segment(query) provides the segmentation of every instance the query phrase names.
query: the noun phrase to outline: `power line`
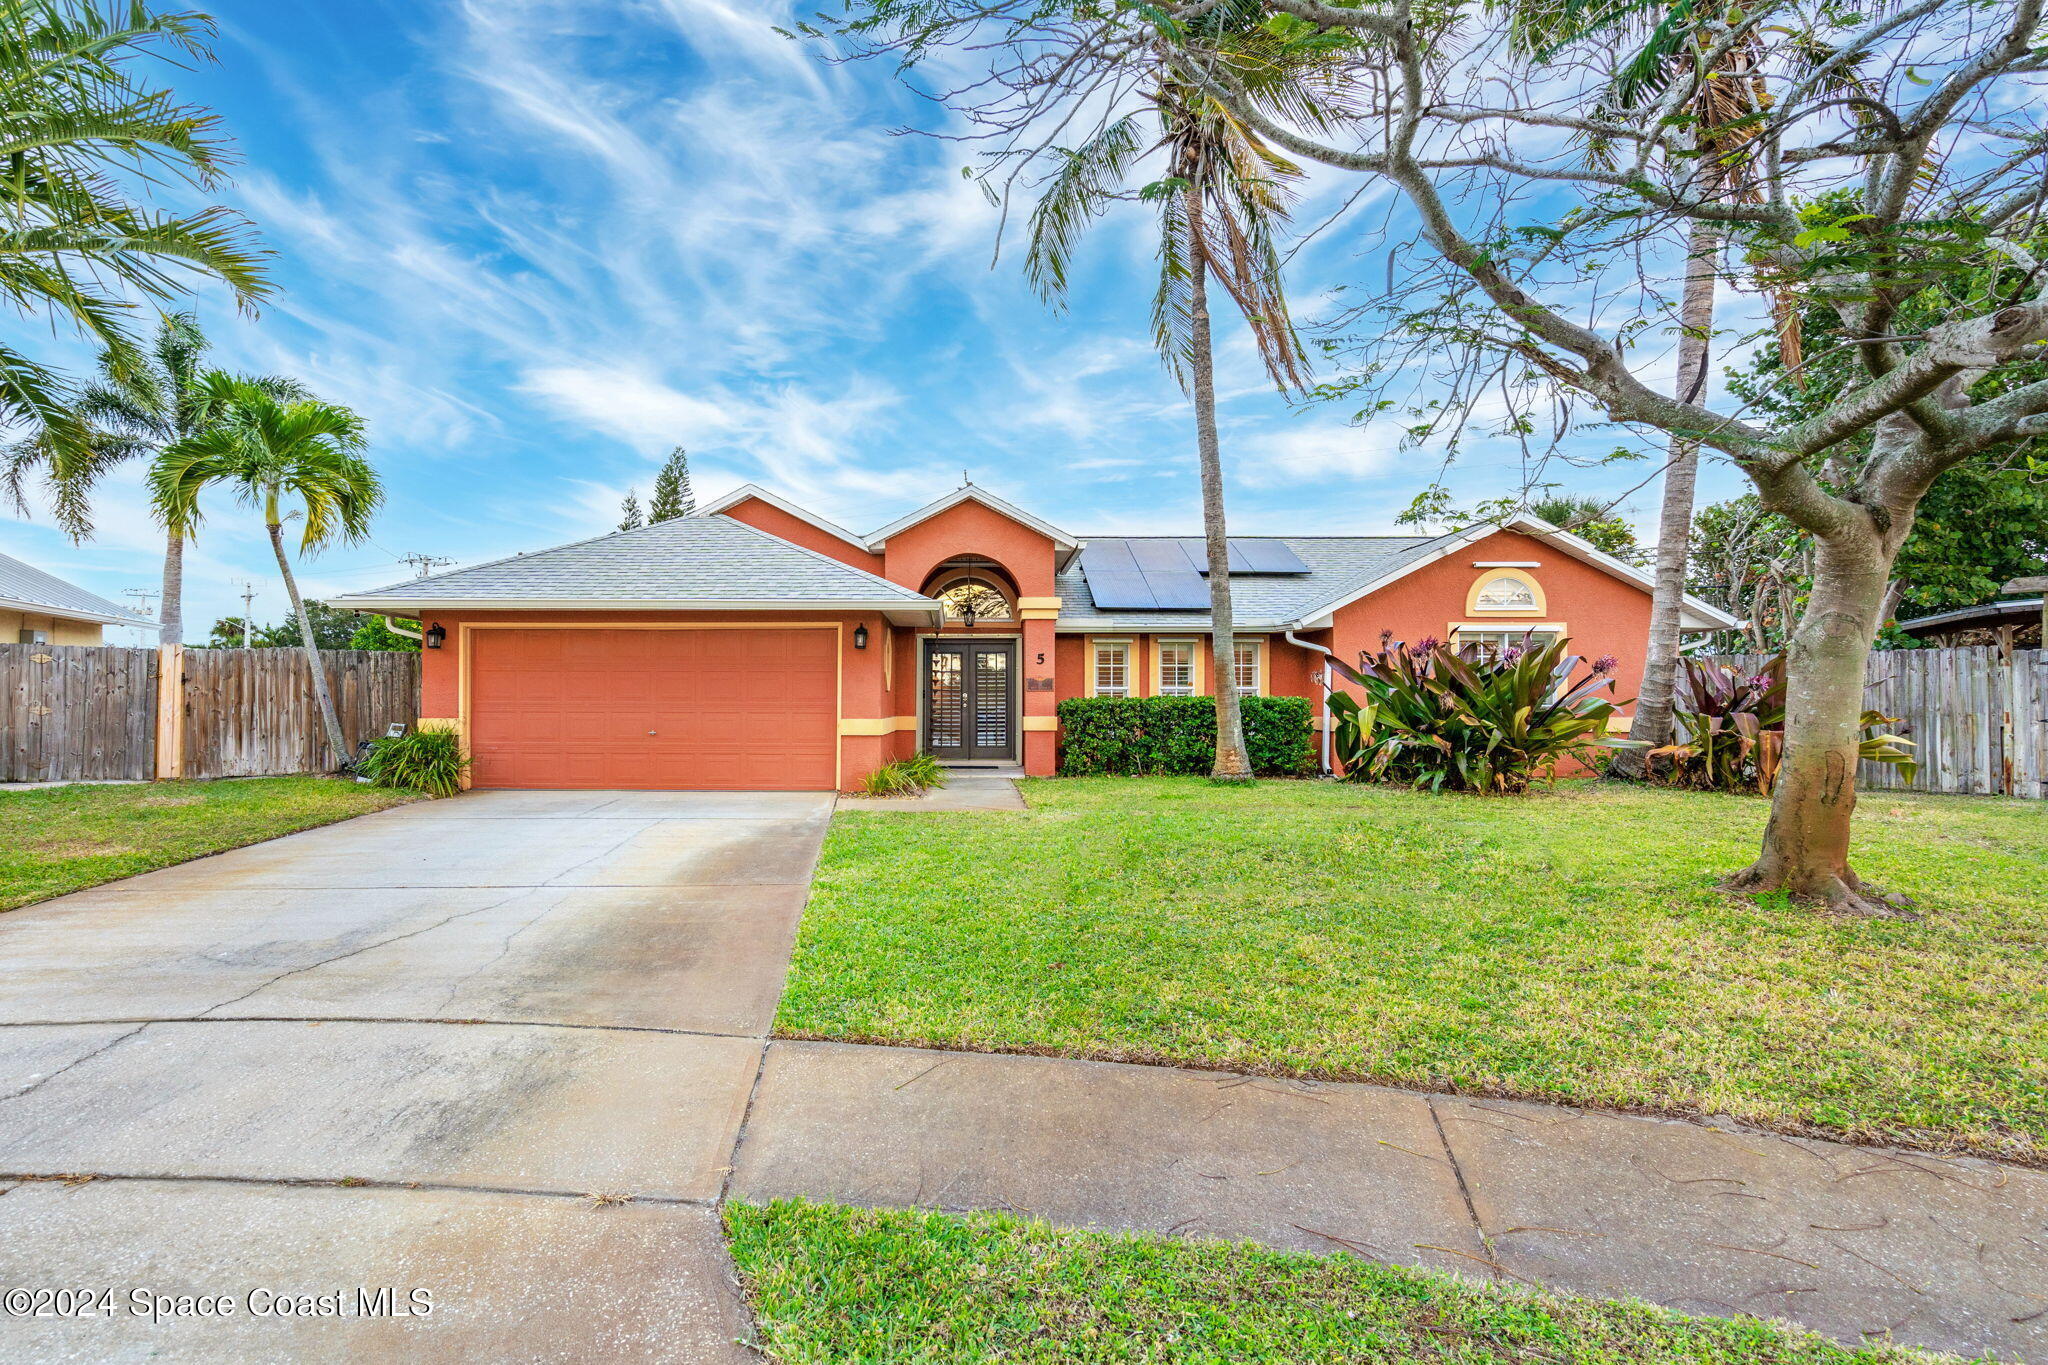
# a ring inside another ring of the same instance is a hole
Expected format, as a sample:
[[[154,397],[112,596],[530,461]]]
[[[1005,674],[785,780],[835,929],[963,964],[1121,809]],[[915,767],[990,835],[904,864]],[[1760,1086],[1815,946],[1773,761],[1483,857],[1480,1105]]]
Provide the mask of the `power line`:
[[[448,558],[434,556],[422,553],[416,553],[396,557],[409,565],[417,566],[414,577],[424,577],[432,573],[436,566],[451,565],[454,561]]]

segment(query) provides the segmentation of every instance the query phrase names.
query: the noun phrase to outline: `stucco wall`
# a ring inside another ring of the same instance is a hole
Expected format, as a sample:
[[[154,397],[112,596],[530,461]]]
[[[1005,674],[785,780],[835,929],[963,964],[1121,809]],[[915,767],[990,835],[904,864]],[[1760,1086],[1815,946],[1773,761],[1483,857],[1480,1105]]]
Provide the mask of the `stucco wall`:
[[[799,546],[821,553],[869,573],[881,574],[883,570],[882,558],[757,498],[749,497],[729,508],[723,513]]]
[[[0,643],[18,643],[24,630],[40,630],[49,633],[49,643],[56,645],[97,645],[103,643],[104,628],[101,624],[45,615],[39,615],[13,610],[0,610]]]
[[[1650,606],[1649,592],[1515,531],[1500,531],[1425,567],[1336,613],[1331,645],[1341,659],[1352,662],[1361,651],[1380,649],[1380,631],[1391,628],[1395,639],[1410,643],[1429,637],[1444,639],[1453,622],[1486,622],[1491,628],[1514,629],[1518,624],[1561,623],[1574,652],[1590,659],[1611,653],[1617,660],[1617,694],[1629,714],[1641,680],[1646,651]],[[1473,585],[1493,571],[1474,568],[1474,561],[1535,561],[1538,567],[1523,571],[1538,582],[1545,596],[1544,610],[1519,614],[1467,613],[1467,600]]]

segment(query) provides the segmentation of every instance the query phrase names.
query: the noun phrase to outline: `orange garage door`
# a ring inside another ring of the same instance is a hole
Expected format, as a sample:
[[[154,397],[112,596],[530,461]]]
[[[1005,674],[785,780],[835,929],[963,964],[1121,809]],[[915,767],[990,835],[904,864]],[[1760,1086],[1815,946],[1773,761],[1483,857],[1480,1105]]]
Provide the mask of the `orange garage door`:
[[[836,631],[827,629],[492,629],[471,632],[469,712],[475,786],[489,788],[828,790],[836,785],[837,717]]]

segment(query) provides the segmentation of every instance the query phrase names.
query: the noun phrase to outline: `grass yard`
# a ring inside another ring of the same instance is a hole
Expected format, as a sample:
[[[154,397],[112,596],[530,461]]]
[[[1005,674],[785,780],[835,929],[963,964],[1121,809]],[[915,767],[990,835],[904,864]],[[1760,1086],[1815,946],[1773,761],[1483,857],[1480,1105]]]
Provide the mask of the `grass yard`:
[[[412,793],[317,777],[291,777],[97,786],[80,785],[0,794],[0,911],[232,848],[363,814],[414,799]]]
[[[779,1202],[768,1206],[728,1204],[723,1213],[735,1261],[751,1296],[762,1346],[782,1365],[974,1362],[1368,1362],[1458,1365],[1562,1360],[1581,1365],[1717,1362],[1726,1365],[1842,1365],[1934,1359],[1904,1348],[1878,1345],[1852,1349],[1760,1320],[1691,1319],[1638,1303],[1598,1302],[1472,1283],[1456,1277],[1237,1244],[1054,1230],[1041,1223],[993,1214],[967,1217]]]
[[[1721,895],[1714,882],[1752,857],[1767,809],[1757,798],[1569,784],[1522,799],[1489,799],[1323,783],[1273,782],[1240,792],[1197,779],[1074,779],[1026,783],[1030,814],[842,814],[834,820],[777,1024],[788,1035],[1171,1062],[1678,1113],[1725,1113],[1777,1129],[2048,1162],[2048,809],[2038,802],[1870,794],[1858,810],[1859,867],[1867,879],[1917,896],[1924,922],[1833,919],[1774,897],[1754,902]]]

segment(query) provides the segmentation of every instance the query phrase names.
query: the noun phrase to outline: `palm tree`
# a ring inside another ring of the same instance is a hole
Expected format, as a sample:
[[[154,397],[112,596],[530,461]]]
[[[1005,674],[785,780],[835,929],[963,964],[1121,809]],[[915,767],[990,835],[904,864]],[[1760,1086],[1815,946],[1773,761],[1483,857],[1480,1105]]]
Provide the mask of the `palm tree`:
[[[215,483],[231,487],[241,502],[261,512],[308,659],[314,690],[335,764],[346,761],[345,743],[308,614],[294,580],[282,533],[287,501],[299,504],[289,515],[305,517],[301,553],[362,540],[382,496],[381,482],[362,454],[365,424],[351,409],[308,398],[284,399],[251,382],[214,370],[199,381],[219,406],[221,420],[165,449],[148,476],[156,509],[173,534],[187,533],[200,522],[200,493]]]
[[[1689,81],[1696,87],[1683,113],[1692,122],[1694,149],[1687,193],[1697,199],[1754,200],[1757,192],[1751,166],[1761,115],[1771,103],[1759,66],[1761,43],[1754,35],[1724,47],[1709,26],[1718,15],[1687,0],[1635,3],[1629,0],[1496,0],[1494,8],[1508,13],[1511,40],[1524,52],[1549,54],[1573,45],[1634,45],[1620,61],[1601,103],[1615,109],[1635,110],[1663,98],[1674,82]],[[1654,746],[1669,743],[1700,446],[1695,438],[1677,434],[1669,442],[1661,496],[1647,654],[1629,738]],[[1695,218],[1690,227],[1678,316],[1676,395],[1690,402],[1702,398],[1709,364],[1722,238],[1718,224]],[[1783,290],[1774,291],[1781,347],[1790,356],[1798,352],[1798,313]],[[1645,748],[1619,751],[1610,770],[1617,776],[1641,777],[1647,770]]]
[[[66,320],[113,356],[115,368],[125,370],[140,358],[125,324],[136,300],[161,303],[182,295],[193,275],[225,282],[245,308],[269,292],[261,251],[251,241],[247,221],[221,206],[173,215],[130,201],[131,185],[169,180],[207,190],[219,182],[228,158],[217,136],[219,118],[137,78],[137,60],[162,55],[178,60],[206,59],[214,24],[202,14],[153,12],[140,0],[0,0],[0,278],[0,296],[19,313]],[[61,475],[95,458],[88,427],[72,408],[63,378],[19,350],[0,345],[0,422],[39,429]],[[83,522],[82,508],[62,509],[75,528]]]
[[[1276,230],[1286,222],[1300,171],[1203,89],[1163,69],[1149,94],[1160,136],[1147,147],[1136,112],[1112,121],[1079,149],[1062,151],[1064,160],[1032,213],[1027,273],[1044,298],[1058,304],[1067,293],[1069,265],[1080,234],[1113,201],[1131,196],[1125,188],[1132,169],[1151,150],[1164,152],[1166,175],[1135,194],[1158,210],[1161,272],[1153,307],[1154,344],[1194,405],[1211,607],[1217,739],[1213,779],[1246,782],[1252,777],[1233,672],[1234,632],[1208,289],[1211,279],[1222,287],[1248,322],[1268,374],[1281,389],[1304,387],[1307,367],[1285,298]],[[1314,112],[1295,71],[1257,50],[1257,32],[1231,35],[1236,77],[1255,98]]]
[[[202,384],[201,364],[209,344],[191,313],[165,315],[147,351],[132,363],[113,348],[101,352],[98,377],[78,391],[72,409],[85,425],[91,457],[66,460],[46,429],[8,449],[0,458],[1,474],[18,499],[27,471],[39,467],[49,472],[52,501],[74,537],[89,534],[89,491],[110,468],[135,458],[154,459],[162,450],[207,428],[222,416],[220,391]],[[185,534],[167,532],[159,639],[167,645],[182,640],[182,567]],[[286,401],[309,396],[295,380],[264,376],[247,381]]]

